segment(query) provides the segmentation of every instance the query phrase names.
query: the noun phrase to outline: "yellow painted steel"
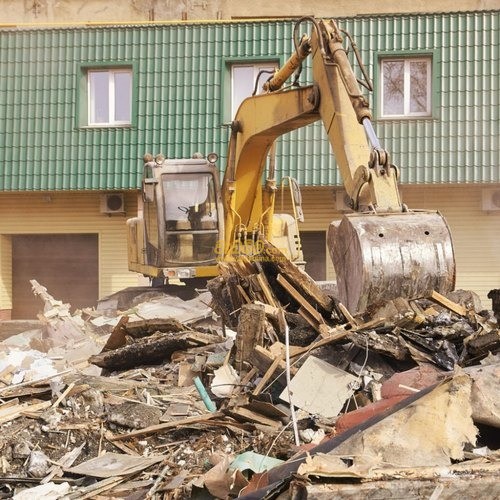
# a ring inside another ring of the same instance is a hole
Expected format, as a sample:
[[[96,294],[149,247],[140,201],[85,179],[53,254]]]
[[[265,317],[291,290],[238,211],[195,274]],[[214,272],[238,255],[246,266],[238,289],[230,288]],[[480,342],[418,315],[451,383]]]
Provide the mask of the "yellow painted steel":
[[[276,138],[288,132],[318,120],[316,95],[314,87],[310,86],[288,92],[264,94],[248,98],[241,104],[233,123],[233,132],[230,140],[227,165],[222,188],[223,199],[225,210],[225,238],[224,257],[228,258],[232,253],[235,242],[235,234],[241,226],[251,231],[263,224],[269,232],[269,223],[274,213],[274,196],[268,196],[265,204],[262,196],[261,177],[266,165],[268,152]]]
[[[358,212],[357,217],[345,216],[342,224],[330,225],[328,241],[337,276],[342,284],[339,297],[352,313],[362,313],[373,304],[399,296],[413,297],[432,289],[445,293],[453,289],[455,282],[455,263],[450,233],[444,218],[435,212],[412,213],[402,204],[397,183],[397,168],[390,164],[388,154],[380,145],[370,121],[371,115],[367,101],[363,96],[342,44],[343,36],[334,21],[305,18],[298,22],[296,28],[303,20],[313,23],[312,37],[303,36],[296,51],[265,86],[269,93],[248,98],[240,105],[233,123],[222,193],[225,210],[225,230],[224,259],[230,259],[236,245],[251,238],[247,234],[257,232],[269,238],[272,233],[274,203],[273,184],[267,184],[264,198],[260,184],[270,146],[281,135],[321,119],[335,155],[345,188],[354,208]],[[314,86],[279,90],[284,83],[311,53]],[[405,234],[405,229],[419,228],[410,240]],[[356,252],[350,244],[356,240]],[[376,287],[370,282],[376,278]]]

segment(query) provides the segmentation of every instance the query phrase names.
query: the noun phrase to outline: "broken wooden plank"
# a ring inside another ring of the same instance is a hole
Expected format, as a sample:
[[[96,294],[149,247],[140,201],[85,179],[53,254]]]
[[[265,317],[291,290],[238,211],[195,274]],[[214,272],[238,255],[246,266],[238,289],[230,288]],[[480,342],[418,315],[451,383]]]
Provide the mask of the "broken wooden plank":
[[[366,332],[361,330],[359,331],[350,330],[348,333],[347,338],[357,346],[363,349],[367,348],[376,352],[395,359],[401,361],[409,359],[410,353],[406,342],[400,336],[393,333],[389,333],[379,334],[373,331]]]
[[[129,322],[125,322],[123,325],[124,331],[130,336],[137,339],[152,335],[158,332],[164,333],[179,332],[184,332],[188,329],[180,322],[173,318],[158,318],[154,319],[148,319]]]
[[[111,442],[157,433],[166,430],[182,426],[206,422],[212,419],[219,418],[225,415],[221,412],[211,412],[213,413],[204,414],[164,423],[151,426],[131,432],[126,434],[116,435],[110,438]]]
[[[220,275],[212,279],[207,282],[207,287],[212,296],[212,307],[221,317],[225,325],[231,328],[236,328],[239,315],[235,312],[240,310],[242,306],[246,301],[247,297],[252,300],[250,296],[243,298],[237,286],[241,286],[238,276],[234,274],[233,268],[229,262],[218,263]]]
[[[281,428],[282,426],[281,422],[277,422],[276,420],[269,418],[261,414],[246,408],[241,407],[237,407],[226,411],[227,414],[236,419],[254,423],[277,429]]]
[[[278,306],[278,302],[273,293],[263,273],[259,273],[255,275],[262,292],[265,298],[267,303],[272,306],[276,307]]]
[[[90,363],[94,364],[102,368],[106,368],[112,370],[123,370],[142,365],[156,364],[169,359],[172,353],[178,350],[182,350],[189,347],[189,342],[181,338],[172,338],[166,334],[162,334],[149,339],[148,337],[147,342],[137,342],[120,348],[113,351],[102,352],[89,358]]]
[[[39,387],[40,385],[47,384],[52,379],[73,372],[73,369],[67,369],[62,371],[36,380],[32,380],[0,388],[0,394],[2,398],[12,397],[16,397],[18,396],[17,392],[19,389],[23,389],[27,387]],[[27,392],[23,391],[23,395]]]
[[[451,311],[461,316],[467,316],[467,312],[466,308],[457,303],[450,300],[441,294],[435,291],[432,291],[429,297],[429,299]]]
[[[63,475],[63,468],[67,468],[72,466],[79,456],[84,447],[87,444],[84,442],[78,447],[76,447],[72,450],[63,455],[51,468],[46,476],[41,480],[41,484],[49,483],[54,477],[58,477]]]
[[[344,327],[338,327],[336,328],[331,328],[329,336],[316,341],[308,346],[301,348],[297,348],[290,352],[290,357],[292,358],[304,355],[320,347],[330,344],[338,342],[341,340],[345,339],[348,335],[352,333],[352,330],[345,330]]]
[[[322,316],[301,294],[282,274],[277,274],[277,281],[287,292],[300,306],[306,310],[311,317],[315,319],[318,324],[325,322]]]
[[[304,318],[312,328],[316,331],[323,337],[328,337],[330,328],[324,323],[318,323],[310,314],[305,308],[299,307],[298,312],[302,318]]]
[[[0,413],[0,424],[2,424],[18,418],[22,416],[38,417],[40,412],[50,407],[52,402],[48,401],[43,401],[41,402],[36,402],[31,404],[27,403],[18,404],[10,406],[5,407]]]
[[[273,419],[278,420],[284,423],[288,422],[290,418],[290,413],[284,411],[271,403],[254,399],[251,402],[245,405],[242,405],[242,407],[250,410]]]
[[[71,392],[75,385],[74,381],[73,383],[72,381],[68,386],[52,405],[52,409],[54,409],[58,407],[59,405],[67,395]]]
[[[89,362],[102,368],[106,368],[112,370],[123,370],[142,365],[156,364],[169,359],[173,352],[186,349],[199,344],[191,340],[185,335],[180,334],[176,332],[173,333],[167,332],[165,333],[158,333],[141,339],[130,344],[111,351],[104,351],[89,358]]]
[[[127,344],[126,337],[126,333],[125,326],[129,320],[129,316],[122,316],[119,321],[113,329],[106,343],[103,348],[103,351],[112,350],[116,349],[123,346]]]
[[[243,276],[248,276],[254,274],[258,272],[254,263],[250,261],[248,257],[243,255],[239,257],[236,262],[234,266],[238,269],[238,273]]]
[[[98,494],[113,488],[125,480],[126,478],[118,476],[104,479],[88,486],[79,488],[76,492],[70,494],[65,497],[69,500],[84,500],[93,498],[97,498]]]
[[[132,456],[140,456],[140,454],[136,451],[118,440],[114,439],[117,436],[108,430],[106,430],[104,436],[106,439],[119,449],[125,453]]]
[[[356,328],[360,327],[358,322],[351,314],[348,310],[342,303],[338,302],[337,307],[345,318],[352,328]]]
[[[7,365],[7,366],[3,368],[0,372],[0,381],[6,385],[10,385],[11,373],[16,370],[16,367],[12,365]],[[5,378],[10,375],[9,379]]]
[[[252,303],[252,301],[248,295],[243,287],[239,284],[238,283],[237,288],[239,291],[245,302],[248,304]]]
[[[261,346],[256,346],[252,352],[250,356],[250,363],[257,367],[260,373],[265,374],[274,361],[276,357],[268,350]],[[282,384],[286,384],[285,378],[284,374],[286,370],[286,364],[284,360],[280,360],[278,366],[279,370],[283,375],[280,376],[280,381]],[[296,374],[297,368],[293,366],[291,368],[291,375]]]
[[[266,257],[266,274],[268,274],[268,267],[273,267],[275,274],[282,274],[312,305],[317,307],[322,313],[325,312],[329,317],[333,311],[334,305],[333,299],[327,295],[309,275],[301,270],[296,265],[286,258],[281,251],[268,242],[264,242],[263,256]]]
[[[242,372],[245,368],[250,354],[257,344],[262,346],[266,327],[266,316],[264,307],[256,304],[246,304],[241,309],[237,328],[235,360],[235,367],[238,372]]]
[[[276,370],[280,363],[281,359],[278,357],[276,357],[257,385],[252,393],[253,397],[254,396],[258,395],[265,387],[269,380],[274,374]]]

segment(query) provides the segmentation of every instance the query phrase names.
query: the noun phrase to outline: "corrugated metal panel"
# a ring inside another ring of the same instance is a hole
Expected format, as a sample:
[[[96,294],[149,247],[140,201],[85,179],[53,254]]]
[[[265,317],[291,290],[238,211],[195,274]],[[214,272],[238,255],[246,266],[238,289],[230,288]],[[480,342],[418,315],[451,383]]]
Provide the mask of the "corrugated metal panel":
[[[139,186],[142,155],[147,151],[162,152],[171,157],[189,157],[194,151],[217,152],[224,164],[228,133],[220,109],[228,96],[224,94],[225,60],[269,57],[286,59],[293,50],[291,21],[151,25],[58,29],[0,30],[0,191],[128,189]],[[376,55],[388,51],[434,50],[440,60],[436,74],[438,105],[436,119],[427,120],[379,122],[375,124],[382,142],[400,167],[403,183],[500,182],[499,155],[499,12],[473,12],[469,13],[362,17],[342,19],[340,24],[354,35],[371,75],[375,73]],[[111,62],[133,63],[137,71],[137,116],[133,128],[85,129],[77,127],[79,65]],[[292,175],[305,185],[340,184],[339,176],[321,125],[315,124],[285,136],[280,140],[278,161],[286,174]],[[306,84],[310,73],[307,63],[303,76]]]
[[[10,193],[0,196],[0,213],[2,213],[2,235],[0,239],[0,270],[2,278],[0,292],[0,309],[10,309],[11,291],[11,259],[8,243],[10,234],[37,234],[50,233],[54,234],[87,233],[99,233],[99,296],[102,297],[124,288],[137,285],[137,275],[127,271],[126,217],[135,217],[137,202],[135,193],[127,193],[125,197],[126,216],[113,215],[109,216],[100,213],[100,200],[99,193],[68,192],[70,193],[53,192],[48,194],[39,193],[23,194]]]

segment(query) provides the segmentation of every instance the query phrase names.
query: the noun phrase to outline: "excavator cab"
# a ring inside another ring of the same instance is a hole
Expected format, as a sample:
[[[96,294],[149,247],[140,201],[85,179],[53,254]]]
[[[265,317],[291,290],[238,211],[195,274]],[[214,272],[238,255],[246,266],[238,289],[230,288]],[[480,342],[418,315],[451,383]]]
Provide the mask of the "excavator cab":
[[[209,160],[199,157],[183,160],[166,160],[159,155],[153,160],[150,155],[146,155],[143,171],[142,190],[142,213],[128,221],[129,257],[129,269],[156,278],[166,280],[211,276],[216,274],[216,263],[223,233],[222,205],[220,196],[219,175],[215,162],[217,155],[209,155]]]

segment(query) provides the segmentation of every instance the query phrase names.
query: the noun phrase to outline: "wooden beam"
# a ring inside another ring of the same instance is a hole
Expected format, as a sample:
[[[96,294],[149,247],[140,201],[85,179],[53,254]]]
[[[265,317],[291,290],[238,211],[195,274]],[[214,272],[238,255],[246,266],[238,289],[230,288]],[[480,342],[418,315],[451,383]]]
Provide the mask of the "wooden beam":
[[[436,303],[457,314],[461,316],[467,316],[467,312],[466,308],[446,298],[446,297],[435,291],[432,291],[429,298]]]
[[[181,427],[185,425],[189,425],[201,423],[217,418],[221,418],[225,415],[221,412],[214,412],[196,416],[195,416],[151,426],[124,434],[118,435],[114,435],[108,439],[113,442],[118,440],[122,440],[157,433],[174,428]]]
[[[278,357],[276,357],[254,390],[252,394],[254,396],[255,396],[261,393],[261,392],[265,387],[269,380],[274,374],[276,370],[280,363],[281,359]]]
[[[292,284],[281,274],[277,274],[277,279],[278,283],[289,293],[292,298],[298,302],[302,308],[306,310],[309,315],[319,324],[324,323],[324,320],[321,314],[304,298],[300,292],[296,290]]]

